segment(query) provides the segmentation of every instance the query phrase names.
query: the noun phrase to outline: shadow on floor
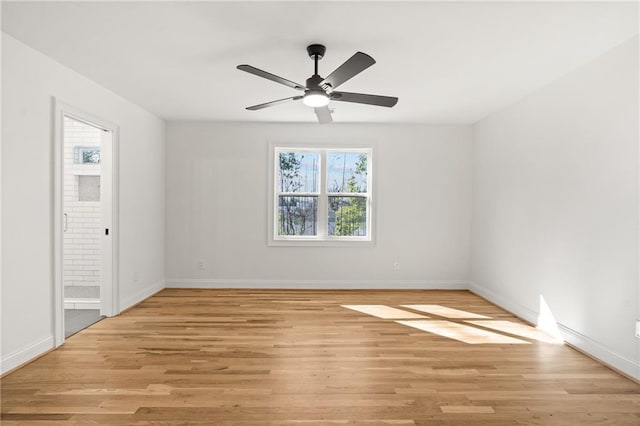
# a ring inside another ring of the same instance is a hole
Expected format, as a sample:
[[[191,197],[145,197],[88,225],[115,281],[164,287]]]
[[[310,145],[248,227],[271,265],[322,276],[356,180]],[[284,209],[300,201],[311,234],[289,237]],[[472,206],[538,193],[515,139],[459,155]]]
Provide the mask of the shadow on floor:
[[[96,309],[65,309],[65,339],[76,333],[103,319],[105,317],[100,315],[100,311]]]

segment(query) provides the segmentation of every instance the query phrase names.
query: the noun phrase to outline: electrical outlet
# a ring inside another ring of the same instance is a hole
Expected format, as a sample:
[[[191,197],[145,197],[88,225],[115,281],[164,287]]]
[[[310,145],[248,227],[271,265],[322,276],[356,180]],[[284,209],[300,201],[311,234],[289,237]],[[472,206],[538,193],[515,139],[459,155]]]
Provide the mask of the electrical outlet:
[[[198,269],[202,270],[205,269],[205,264],[204,260],[198,260],[197,264],[198,268]]]
[[[640,338],[640,320],[638,320],[636,321],[635,330],[635,336],[638,338]]]
[[[400,265],[399,261],[395,260],[393,263],[393,271],[396,272],[400,270]]]
[[[139,273],[136,271],[134,271],[133,274],[133,280],[134,282],[138,282],[139,280]]]

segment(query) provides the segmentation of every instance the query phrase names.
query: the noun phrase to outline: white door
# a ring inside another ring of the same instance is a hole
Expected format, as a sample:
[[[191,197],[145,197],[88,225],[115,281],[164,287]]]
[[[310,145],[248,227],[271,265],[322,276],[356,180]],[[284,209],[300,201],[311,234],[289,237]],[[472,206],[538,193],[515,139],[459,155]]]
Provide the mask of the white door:
[[[112,177],[113,171],[113,163],[112,159],[113,149],[113,132],[105,129],[102,133],[101,147],[102,145],[101,172],[101,237],[101,279],[100,283],[101,315],[110,316],[114,316],[113,301],[113,227],[112,220],[113,212],[112,197],[113,181]]]

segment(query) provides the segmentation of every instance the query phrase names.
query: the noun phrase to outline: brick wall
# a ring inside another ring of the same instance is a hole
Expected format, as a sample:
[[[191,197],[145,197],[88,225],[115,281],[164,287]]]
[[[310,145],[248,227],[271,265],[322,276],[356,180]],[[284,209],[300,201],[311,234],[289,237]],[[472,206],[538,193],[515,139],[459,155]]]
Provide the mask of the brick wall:
[[[100,147],[101,130],[69,118],[65,117],[64,154],[64,212],[66,216],[66,230],[64,234],[64,275],[65,297],[99,297],[100,271],[100,240],[101,234],[100,211],[100,200],[95,198],[99,193],[99,185],[96,181],[100,174],[100,164],[82,164],[83,148]],[[88,199],[92,201],[80,201]]]

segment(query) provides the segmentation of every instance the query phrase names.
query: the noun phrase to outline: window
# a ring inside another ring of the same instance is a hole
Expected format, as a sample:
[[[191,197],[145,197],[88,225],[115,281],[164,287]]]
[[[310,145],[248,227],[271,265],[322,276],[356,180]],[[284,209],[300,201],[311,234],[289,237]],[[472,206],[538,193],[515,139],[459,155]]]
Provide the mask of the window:
[[[372,155],[372,148],[332,148],[284,147],[280,146],[273,149],[273,174],[274,184],[272,241],[276,244],[280,242],[311,241],[344,241],[363,242],[372,241],[371,231],[372,199],[371,189]]]
[[[100,147],[89,147],[75,146],[74,149],[74,164],[100,164]]]
[[[100,175],[78,175],[78,201],[100,201]]]

